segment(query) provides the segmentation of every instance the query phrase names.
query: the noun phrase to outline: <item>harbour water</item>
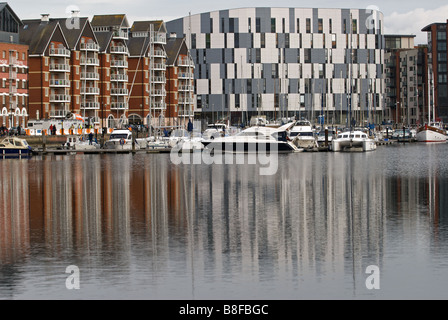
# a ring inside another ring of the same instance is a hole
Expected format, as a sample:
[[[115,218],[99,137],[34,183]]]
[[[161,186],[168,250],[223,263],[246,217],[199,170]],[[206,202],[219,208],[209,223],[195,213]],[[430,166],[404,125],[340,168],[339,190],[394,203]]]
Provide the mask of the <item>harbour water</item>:
[[[373,153],[307,153],[279,155],[277,173],[271,177],[261,175],[257,164],[172,164],[169,154],[77,155],[36,157],[25,160],[0,160],[0,299],[143,299],[147,300],[202,299],[296,300],[305,299],[448,299],[448,145],[415,144],[383,146]],[[67,286],[67,266],[79,267],[79,289],[69,290]],[[379,289],[368,290],[368,266],[377,266],[379,271]]]

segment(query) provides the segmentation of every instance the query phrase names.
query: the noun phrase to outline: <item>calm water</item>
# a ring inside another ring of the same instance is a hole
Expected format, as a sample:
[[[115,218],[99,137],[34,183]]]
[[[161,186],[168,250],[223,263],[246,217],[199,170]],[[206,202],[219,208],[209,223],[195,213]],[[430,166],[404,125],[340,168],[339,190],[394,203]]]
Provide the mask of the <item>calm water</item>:
[[[258,165],[173,165],[168,155],[96,155],[58,156],[25,160],[0,160],[0,299],[292,299],[448,299],[448,145],[432,146],[413,144],[404,146],[383,146],[373,153],[342,154],[326,153],[309,153],[280,155],[277,175],[261,176]],[[366,268],[372,264],[380,268],[380,290],[366,289]],[[66,289],[66,267],[76,265],[80,271],[80,290]]]

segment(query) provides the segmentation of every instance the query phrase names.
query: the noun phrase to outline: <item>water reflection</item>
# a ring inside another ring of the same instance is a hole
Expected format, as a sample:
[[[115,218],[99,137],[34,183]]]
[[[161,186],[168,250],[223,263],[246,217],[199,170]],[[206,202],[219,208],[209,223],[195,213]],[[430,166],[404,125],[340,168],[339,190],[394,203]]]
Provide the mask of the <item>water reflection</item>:
[[[372,154],[304,154],[279,156],[279,172],[274,176],[260,176],[258,165],[172,165],[168,155],[65,156],[25,161],[7,160],[0,162],[0,261],[0,298],[52,298],[225,299],[378,298],[400,298],[402,294],[420,298],[421,291],[411,290],[396,279],[421,275],[428,290],[446,296],[440,276],[446,271],[447,245],[447,169],[440,160],[446,150],[417,164],[409,160],[423,147],[384,149]],[[375,293],[365,289],[366,269],[370,265],[378,265],[384,272],[383,289]],[[82,272],[82,290],[75,293],[65,289],[65,266],[79,265]],[[422,259],[413,264],[413,274],[406,264],[414,258]],[[403,166],[416,168],[407,172]]]

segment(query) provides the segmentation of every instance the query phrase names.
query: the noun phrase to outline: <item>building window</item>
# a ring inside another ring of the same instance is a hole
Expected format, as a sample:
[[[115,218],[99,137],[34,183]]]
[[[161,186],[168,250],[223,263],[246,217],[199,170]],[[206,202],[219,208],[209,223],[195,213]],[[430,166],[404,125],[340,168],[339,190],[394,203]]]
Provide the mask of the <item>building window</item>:
[[[446,32],[442,31],[438,31],[440,32],[437,32],[437,39],[440,40],[445,40],[447,39]]]
[[[261,18],[256,18],[256,33],[260,33],[261,31]]]
[[[248,21],[248,33],[251,33],[252,32],[251,19],[249,16]]]
[[[318,33],[322,34],[323,32],[323,19],[318,19]]]
[[[446,43],[442,42],[439,42],[437,45],[438,52],[439,51],[445,51],[447,50],[447,46]]]
[[[306,33],[311,33],[311,20],[312,19],[308,18],[306,20]]]
[[[300,33],[300,19],[297,19],[296,21],[296,25],[297,33]]]
[[[206,36],[206,48],[207,48],[209,49],[211,45],[211,40],[210,33],[207,33]]]
[[[229,21],[229,33],[234,33],[235,31],[235,18],[230,18]]]
[[[271,18],[271,33],[276,33],[276,18]]]

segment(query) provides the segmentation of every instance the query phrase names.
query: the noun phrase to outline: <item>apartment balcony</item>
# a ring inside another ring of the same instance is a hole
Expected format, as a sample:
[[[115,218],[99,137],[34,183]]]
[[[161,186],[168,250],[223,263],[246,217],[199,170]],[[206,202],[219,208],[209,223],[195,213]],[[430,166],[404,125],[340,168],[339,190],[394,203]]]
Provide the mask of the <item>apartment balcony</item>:
[[[151,93],[152,96],[166,96],[166,91],[164,90],[152,90]]]
[[[100,91],[100,89],[96,87],[82,87],[81,90],[81,94],[84,95],[99,95]]]
[[[110,51],[110,53],[119,54],[128,54],[128,49],[126,47],[122,46],[111,46]]]
[[[166,58],[166,52],[163,50],[154,50],[154,52],[150,53],[150,56],[153,57]]]
[[[191,99],[187,98],[179,98],[178,102],[180,106],[181,105],[188,105],[193,104],[193,99],[189,98]]]
[[[193,90],[193,86],[179,86],[178,89],[179,91],[184,92],[192,92]]]
[[[166,43],[166,35],[164,34],[155,34],[153,37],[153,43],[156,44],[161,44],[165,45]]]
[[[178,115],[180,117],[190,117],[194,115],[194,112],[193,111],[185,110],[180,110],[184,107],[183,106],[179,106]]]
[[[111,95],[126,96],[129,94],[129,90],[128,89],[118,88],[112,88],[111,91]]]
[[[80,46],[80,50],[85,51],[91,51],[98,52],[99,50],[100,49],[98,44],[94,43],[81,43]]]
[[[61,79],[51,79],[50,82],[50,87],[70,87],[70,82],[69,80]]]
[[[155,102],[150,105],[150,109],[153,110],[162,110],[166,109],[165,104],[164,104],[160,102]]]
[[[70,57],[71,55],[71,51],[65,48],[57,48],[55,49],[50,49],[49,51],[49,55],[52,57]]]
[[[118,39],[124,40],[128,40],[128,33],[122,30],[118,30],[120,31],[114,31],[113,34],[113,39],[120,40]]]
[[[81,103],[81,109],[88,110],[99,110],[100,108],[100,103],[98,102],[85,102]]]
[[[111,81],[122,82],[128,82],[128,75],[126,74],[112,74],[111,77]]]
[[[68,112],[69,111],[63,110],[51,110],[50,113],[50,118],[54,118],[52,119],[59,118],[65,118]]]
[[[166,64],[164,63],[156,63],[152,64],[152,70],[160,70],[165,71],[166,69]]]
[[[111,60],[111,67],[115,67],[128,68],[128,62],[123,60]]]
[[[99,80],[100,78],[100,77],[99,73],[91,72],[82,72],[81,75],[81,80]]]
[[[153,77],[151,78],[153,83],[166,83],[166,77],[158,76],[160,77]]]
[[[50,64],[50,66],[49,70],[52,72],[70,72],[70,65],[66,64]]]
[[[71,99],[70,95],[58,94],[54,94],[56,95],[50,95],[50,103],[65,102],[70,102],[71,100]]]
[[[195,66],[193,62],[194,61],[190,61],[192,60],[188,58],[179,58],[178,61],[178,66],[181,67],[193,67]]]
[[[129,107],[128,103],[122,102],[112,102],[111,105],[111,110],[127,110]]]
[[[193,73],[179,73],[178,75],[178,79],[186,80],[189,79],[193,79]]]
[[[17,78],[17,72],[15,71],[10,71],[9,74],[9,80],[16,80]]]
[[[81,59],[81,65],[92,66],[99,66],[100,64],[100,63],[99,59],[95,58],[88,58],[86,59]]]

